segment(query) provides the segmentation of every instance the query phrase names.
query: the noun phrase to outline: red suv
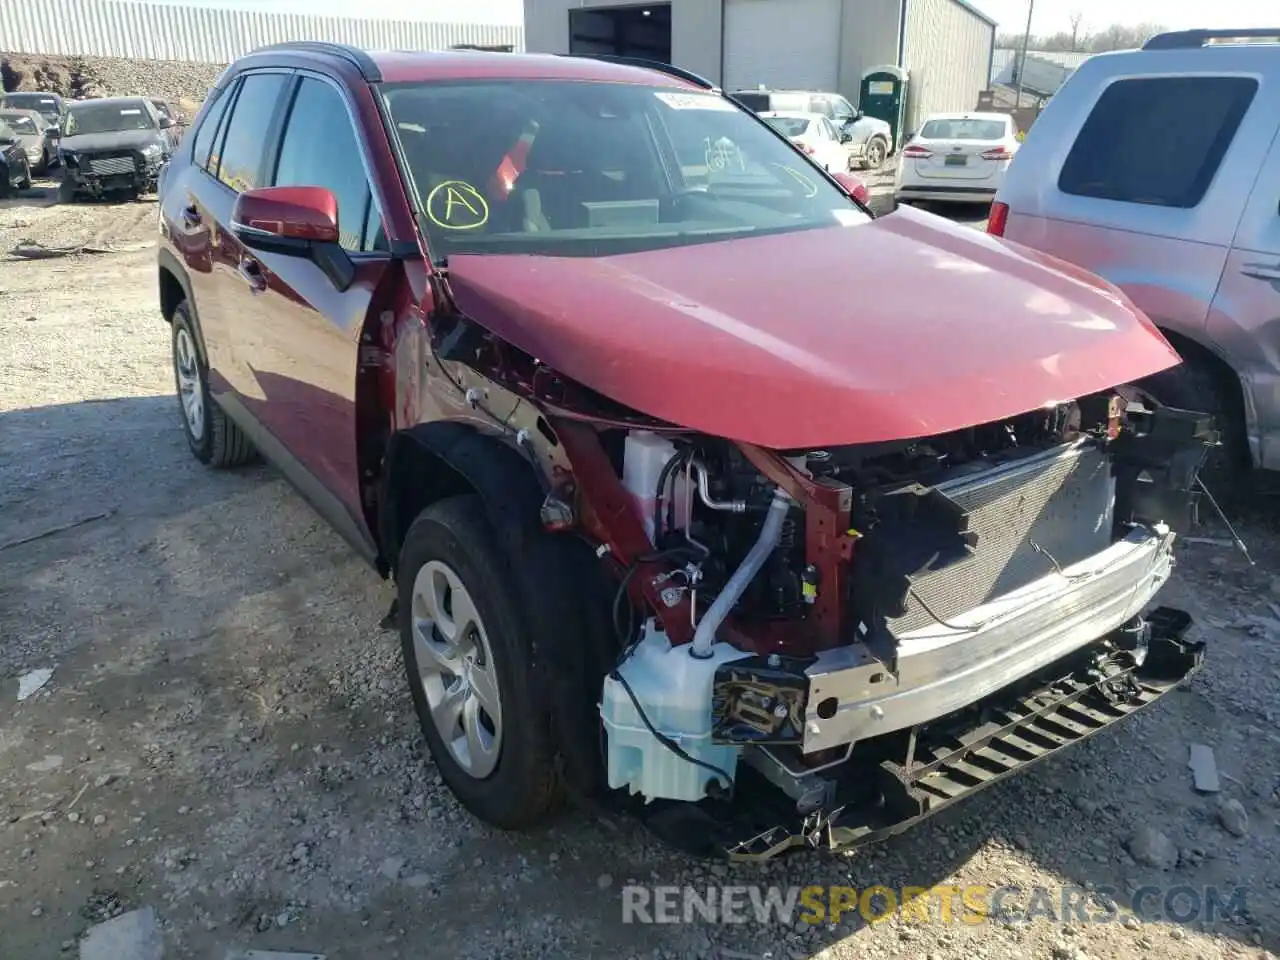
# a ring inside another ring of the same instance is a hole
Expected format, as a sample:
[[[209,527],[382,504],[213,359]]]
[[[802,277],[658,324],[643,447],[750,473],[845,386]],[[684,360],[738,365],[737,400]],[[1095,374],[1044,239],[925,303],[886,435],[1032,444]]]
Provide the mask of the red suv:
[[[229,468],[262,452],[398,591],[392,613],[421,725],[442,776],[471,812],[506,829],[542,821],[569,791],[633,804],[653,825],[707,853],[765,857],[795,844],[842,843],[885,835],[1148,704],[1200,664],[1184,613],[1145,609],[1169,575],[1174,534],[1187,523],[1212,425],[1202,414],[1158,407],[1126,384],[1178,363],[1167,342],[1116,288],[1067,264],[912,209],[873,219],[851,179],[828,176],[772,128],[707,82],[673,67],[610,59],[472,52],[375,54],[310,41],[270,47],[240,59],[220,79],[162,177],[159,282],[187,441],[200,462]]]

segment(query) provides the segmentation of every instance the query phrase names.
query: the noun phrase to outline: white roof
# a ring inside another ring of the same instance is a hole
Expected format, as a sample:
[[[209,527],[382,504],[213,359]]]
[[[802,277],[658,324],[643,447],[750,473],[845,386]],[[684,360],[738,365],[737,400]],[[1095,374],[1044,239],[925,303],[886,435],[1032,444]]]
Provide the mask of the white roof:
[[[758,114],[763,118],[803,119],[809,121],[823,119],[824,115],[816,112],[794,111],[769,111]]]
[[[1008,121],[1012,119],[1010,114],[999,112],[973,112],[954,112],[929,114],[924,122],[936,120],[967,120]]]

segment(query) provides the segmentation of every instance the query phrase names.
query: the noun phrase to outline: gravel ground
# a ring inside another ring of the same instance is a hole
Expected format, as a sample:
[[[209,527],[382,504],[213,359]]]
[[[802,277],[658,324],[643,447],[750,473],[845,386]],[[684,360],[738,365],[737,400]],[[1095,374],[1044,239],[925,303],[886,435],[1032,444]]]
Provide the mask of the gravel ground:
[[[163,936],[165,956],[226,959],[234,949],[315,951],[336,958],[882,958],[1172,958],[1267,957],[1280,948],[1280,707],[1280,539],[1263,503],[1243,523],[1258,566],[1215,546],[1190,543],[1164,600],[1192,610],[1211,649],[1204,672],[1147,712],[881,846],[846,854],[801,855],[758,869],[695,864],[669,851],[632,824],[580,812],[533,836],[505,836],[471,820],[445,790],[421,745],[392,635],[377,630],[391,593],[267,466],[221,475],[202,469],[185,451],[154,281],[154,203],[64,207],[40,190],[0,204],[0,252],[25,239],[53,246],[90,241],[122,252],[38,261],[0,260],[0,783],[0,957],[24,959],[69,956],[93,924],[149,907]],[[1136,922],[912,923],[896,915],[872,925],[848,913],[840,924],[624,924],[620,886],[628,884],[1016,885],[1026,891],[1070,885],[1117,889],[1121,905],[1138,886],[1248,887],[1247,911],[1221,923]],[[1190,743],[1211,745],[1224,778],[1218,796],[1194,793],[1187,762]],[[19,703],[19,677],[41,668],[54,671],[43,689]],[[93,950],[103,930],[93,930],[81,956],[125,957]]]

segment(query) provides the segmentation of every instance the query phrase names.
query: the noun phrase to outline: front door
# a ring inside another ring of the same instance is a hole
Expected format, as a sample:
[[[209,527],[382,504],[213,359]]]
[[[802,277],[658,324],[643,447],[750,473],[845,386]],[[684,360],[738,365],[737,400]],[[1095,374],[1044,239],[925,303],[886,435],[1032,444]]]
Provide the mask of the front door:
[[[240,291],[231,324],[244,402],[272,441],[325,491],[336,496],[346,517],[329,517],[340,529],[352,522],[359,528],[363,512],[357,456],[356,388],[360,338],[370,312],[392,307],[381,282],[389,277],[387,248],[380,210],[362,159],[366,154],[341,90],[320,76],[302,74],[290,96],[274,171],[263,174],[267,186],[320,186],[331,190],[337,199],[341,245],[356,264],[356,280],[343,291],[309,258],[242,249],[236,275]],[[324,512],[340,508],[337,504],[315,503]]]

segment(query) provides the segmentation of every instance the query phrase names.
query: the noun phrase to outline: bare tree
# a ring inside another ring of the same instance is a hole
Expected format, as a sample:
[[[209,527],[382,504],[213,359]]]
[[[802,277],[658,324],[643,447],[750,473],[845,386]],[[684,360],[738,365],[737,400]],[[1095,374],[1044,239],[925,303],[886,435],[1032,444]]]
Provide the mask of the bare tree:
[[[1095,53],[1116,50],[1138,48],[1154,35],[1163,32],[1166,28],[1157,24],[1146,23],[1133,26],[1114,24],[1093,36],[1089,43],[1089,51]]]
[[[1070,26],[1070,50],[1074,52],[1080,50],[1081,28],[1083,21],[1083,11],[1076,10],[1071,13],[1068,18]]]
[[[1074,12],[1068,20],[1072,30],[1041,36],[1032,35],[1027,48],[1033,51],[1070,51],[1095,53],[1108,51],[1141,47],[1151,37],[1166,30],[1163,25],[1148,23],[1133,25],[1113,24],[1096,33],[1089,33],[1084,28],[1083,16]],[[1005,33],[997,35],[997,46],[1001,48],[1021,49],[1023,37],[1021,33]]]

